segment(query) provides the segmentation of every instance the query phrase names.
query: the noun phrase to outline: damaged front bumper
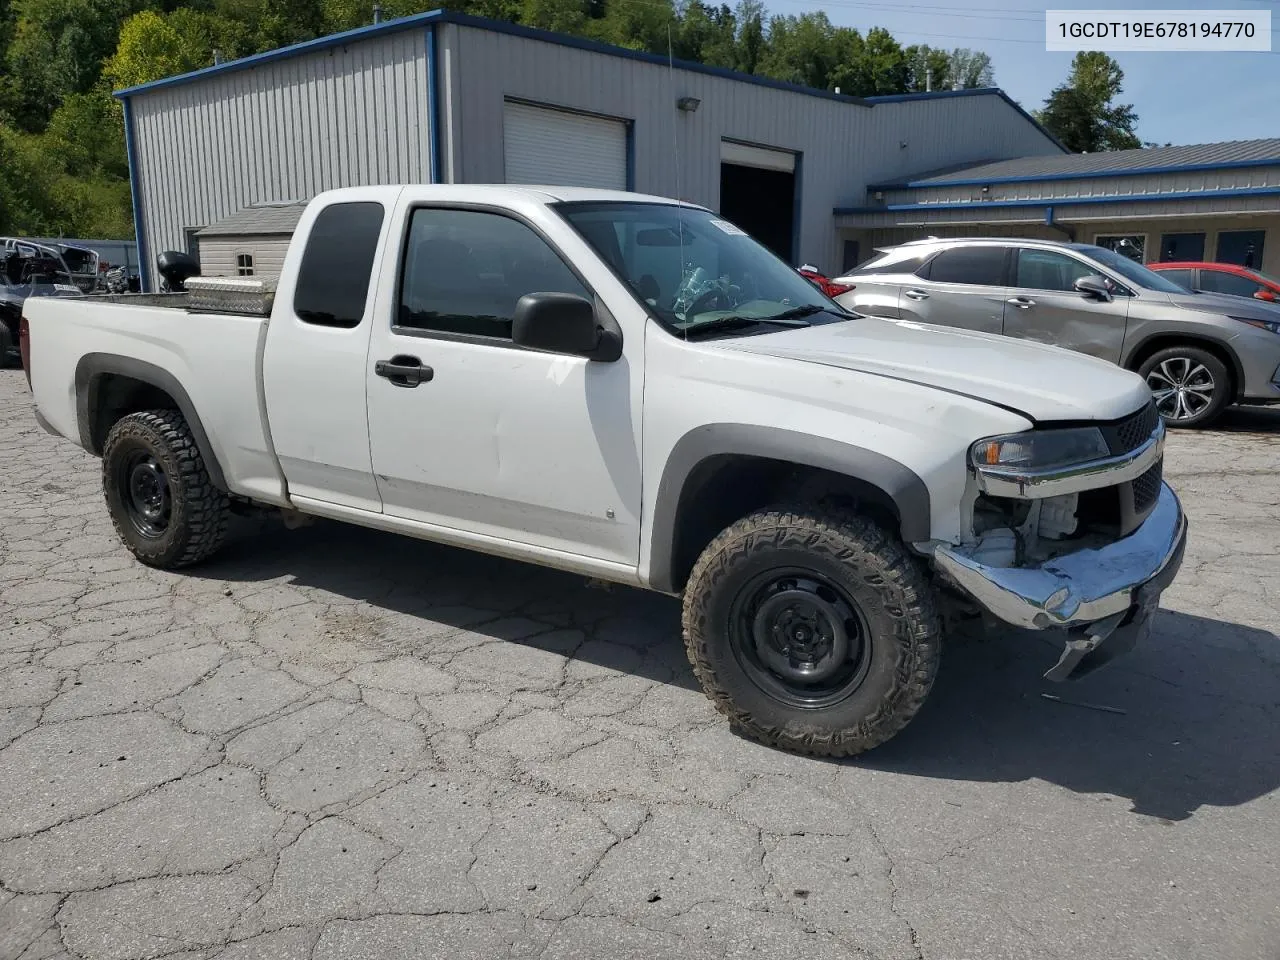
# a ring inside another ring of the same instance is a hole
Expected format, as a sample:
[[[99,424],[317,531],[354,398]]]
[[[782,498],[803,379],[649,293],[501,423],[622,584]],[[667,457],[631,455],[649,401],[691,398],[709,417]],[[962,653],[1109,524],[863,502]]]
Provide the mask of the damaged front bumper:
[[[1033,567],[998,567],[981,563],[960,546],[940,545],[933,556],[942,572],[994,616],[1015,626],[1032,629],[1064,628],[1070,632],[1060,661],[1044,676],[1057,681],[1081,676],[1130,649],[1150,632],[1150,619],[1158,605],[1160,595],[1176,575],[1183,559],[1188,525],[1177,496],[1163,483],[1156,505],[1144,523],[1128,536],[1099,549],[1086,549],[1062,556]]]

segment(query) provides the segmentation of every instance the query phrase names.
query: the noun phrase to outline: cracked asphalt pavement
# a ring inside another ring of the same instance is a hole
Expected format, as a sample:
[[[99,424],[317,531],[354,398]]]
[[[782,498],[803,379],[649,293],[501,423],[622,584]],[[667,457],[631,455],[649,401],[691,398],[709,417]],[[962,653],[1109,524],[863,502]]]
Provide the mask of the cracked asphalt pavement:
[[[1151,641],[1107,670],[1063,688],[1038,679],[1057,653],[1042,637],[1012,632],[950,641],[934,696],[904,734],[868,756],[839,764],[774,752],[735,736],[696,687],[685,659],[674,600],[623,588],[597,589],[580,578],[333,523],[290,532],[272,520],[241,521],[220,557],[180,576],[137,565],[115,538],[101,499],[98,461],[36,427],[21,371],[0,371],[0,959],[367,960],[375,958],[876,958],[882,960],[1037,958],[1278,958],[1280,950],[1280,565],[1280,411],[1237,410],[1214,432],[1171,436],[1166,469],[1194,523],[1185,567],[1166,597]]]

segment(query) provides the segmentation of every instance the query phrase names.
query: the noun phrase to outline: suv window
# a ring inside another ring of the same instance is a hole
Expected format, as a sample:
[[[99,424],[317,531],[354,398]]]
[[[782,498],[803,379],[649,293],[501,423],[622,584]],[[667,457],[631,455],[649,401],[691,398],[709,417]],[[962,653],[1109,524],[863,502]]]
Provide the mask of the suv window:
[[[931,260],[919,274],[922,278],[937,282],[977,285],[1004,285],[1006,248],[997,246],[963,246],[944,250]]]
[[[1074,292],[1074,282],[1081,277],[1095,275],[1096,271],[1080,261],[1055,251],[1027,248],[1020,248],[1017,252],[1017,259],[1014,286],[1029,289]]]
[[[1258,283],[1250,278],[1231,273],[1207,269],[1202,269],[1201,274],[1200,290],[1215,292],[1247,297],[1252,297],[1260,287]]]
[[[528,225],[498,213],[444,209],[420,208],[413,211],[407,238],[396,323],[398,327],[510,340],[515,305],[523,295],[535,292],[571,293],[591,300],[591,294],[558,256]]]
[[[358,326],[364,314],[384,211],[382,204],[375,202],[334,203],[321,211],[312,226],[299,270],[294,299],[294,311],[303,322],[346,329]]]
[[[845,272],[850,275],[869,275],[895,273],[916,273],[929,255],[929,251],[892,249],[878,254],[862,264]]]

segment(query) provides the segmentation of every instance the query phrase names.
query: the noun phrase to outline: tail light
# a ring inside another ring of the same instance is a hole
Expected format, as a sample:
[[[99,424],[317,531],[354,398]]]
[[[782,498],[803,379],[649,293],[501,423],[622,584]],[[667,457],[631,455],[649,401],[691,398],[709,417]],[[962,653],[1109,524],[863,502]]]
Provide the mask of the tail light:
[[[21,316],[19,324],[18,338],[21,361],[30,390],[31,387],[31,355],[29,329],[29,323],[27,317]]]
[[[825,280],[822,284],[824,291],[828,297],[833,298],[855,289],[855,285],[851,284],[844,284],[829,280]]]

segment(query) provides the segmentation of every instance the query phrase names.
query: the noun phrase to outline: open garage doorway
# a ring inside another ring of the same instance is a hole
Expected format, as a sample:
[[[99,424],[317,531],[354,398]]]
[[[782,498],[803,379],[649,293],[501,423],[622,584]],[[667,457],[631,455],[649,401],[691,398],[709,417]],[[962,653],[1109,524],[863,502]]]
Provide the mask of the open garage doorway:
[[[725,140],[721,145],[720,214],[744,230],[789,263],[795,256],[795,216],[797,197],[796,154]]]

